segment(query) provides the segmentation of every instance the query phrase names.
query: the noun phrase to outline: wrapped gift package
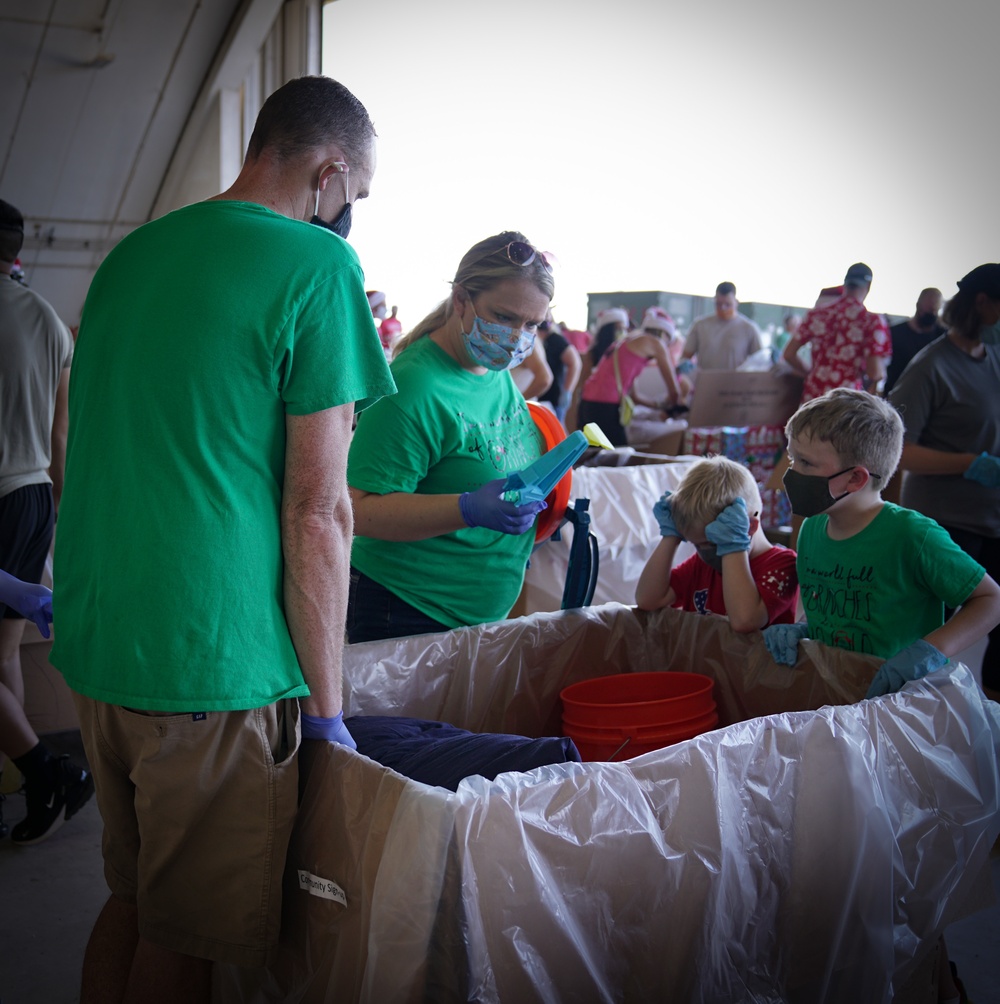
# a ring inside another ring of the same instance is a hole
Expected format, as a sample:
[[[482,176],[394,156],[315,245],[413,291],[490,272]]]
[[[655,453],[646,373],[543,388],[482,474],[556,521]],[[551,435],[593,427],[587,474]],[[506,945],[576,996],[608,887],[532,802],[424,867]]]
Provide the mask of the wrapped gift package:
[[[723,426],[709,427],[690,427],[684,432],[683,453],[703,456],[712,454],[725,456],[748,467],[761,489],[762,505],[761,519],[765,530],[785,526],[790,522],[791,512],[787,496],[780,488],[766,486],[776,465],[784,454],[786,443],[783,427],[778,424],[740,427]]]
[[[988,904],[988,856],[1000,829],[1000,707],[985,700],[965,665],[950,665],[888,697],[861,701],[879,661],[806,641],[796,667],[776,666],[758,634],[739,635],[721,618],[664,610],[645,615],[617,603],[563,613],[547,613],[451,632],[348,646],[344,666],[347,714],[398,714],[449,722],[462,728],[535,736],[559,734],[561,689],[582,679],[640,671],[695,672],[712,678],[720,728],[624,762],[565,763],[486,779],[468,776],[453,792],[415,782],[342,746],[306,742],[302,752],[302,803],[285,870],[283,940],[278,958],[264,971],[216,966],[215,998],[222,1001],[507,1002],[621,1001],[632,1002],[920,1002],[936,999],[932,970],[938,938],[950,923]]]

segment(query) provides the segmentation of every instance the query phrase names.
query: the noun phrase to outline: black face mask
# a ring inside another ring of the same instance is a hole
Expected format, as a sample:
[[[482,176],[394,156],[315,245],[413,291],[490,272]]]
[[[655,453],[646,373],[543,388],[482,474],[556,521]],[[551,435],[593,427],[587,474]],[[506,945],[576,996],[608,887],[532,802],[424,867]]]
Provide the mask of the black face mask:
[[[706,564],[717,572],[721,573],[723,569],[722,564],[722,557],[718,555],[716,544],[710,542],[705,544],[696,546],[696,551],[700,559]]]
[[[342,162],[338,162],[344,182],[345,196],[345,204],[342,209],[333,220],[329,222],[324,220],[318,215],[319,199],[320,192],[317,187],[314,213],[309,222],[315,225],[328,229],[342,238],[346,239],[350,231],[352,223],[352,204],[349,199],[348,166]]]
[[[853,465],[828,477],[817,475],[804,475],[790,468],[783,475],[783,484],[794,514],[804,517],[813,516],[823,512],[850,493],[845,492],[835,498],[830,494],[829,481],[836,477],[853,469]]]
[[[933,312],[924,312],[917,315],[916,320],[918,327],[925,329],[929,329],[933,327],[937,320],[937,314]]]
[[[347,203],[333,220],[329,222],[324,220],[317,215],[313,215],[309,222],[312,224],[328,229],[342,238],[346,239],[350,231],[352,223],[352,203]]]

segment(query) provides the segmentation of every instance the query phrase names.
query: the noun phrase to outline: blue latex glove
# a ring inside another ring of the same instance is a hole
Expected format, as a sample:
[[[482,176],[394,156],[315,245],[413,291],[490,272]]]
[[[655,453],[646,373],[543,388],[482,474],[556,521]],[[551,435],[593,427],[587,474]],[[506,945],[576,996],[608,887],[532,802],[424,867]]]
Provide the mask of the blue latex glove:
[[[705,526],[705,535],[708,540],[716,545],[716,553],[720,556],[731,553],[749,551],[751,546],[750,521],[745,502],[742,498],[738,498],[723,510],[715,520]]]
[[[338,715],[332,718],[328,718],[309,715],[303,712],[301,716],[301,731],[303,739],[318,740],[323,740],[346,746],[352,749],[357,750],[356,743],[344,723],[343,710]]]
[[[777,624],[766,627],[762,632],[767,649],[774,661],[782,665],[793,666],[797,661],[798,655],[797,651],[799,640],[809,637],[807,623],[802,622],[791,624]]]
[[[511,535],[521,535],[534,525],[536,514],[548,507],[545,501],[533,502],[520,506],[504,501],[501,496],[506,479],[500,478],[487,483],[475,491],[462,494],[459,498],[459,505],[462,517],[468,527],[483,527]]]
[[[990,488],[1000,488],[1000,459],[983,451],[972,463],[964,473],[964,477]]]
[[[38,584],[25,582],[0,569],[0,603],[12,608],[24,617],[36,624],[43,637],[50,638],[49,624],[52,620],[52,591],[45,586]]]
[[[683,536],[676,527],[673,517],[670,500],[671,492],[667,491],[661,497],[653,506],[652,513],[656,519],[662,536],[666,537],[671,536],[684,540]]]
[[[675,368],[677,375],[685,375],[689,374],[695,370],[695,366],[692,360],[688,358],[689,359],[682,359]]]
[[[924,640],[920,639],[901,650],[884,662],[877,672],[866,694],[866,699],[880,696],[898,691],[905,683],[916,680],[944,666],[949,661],[947,656]]]

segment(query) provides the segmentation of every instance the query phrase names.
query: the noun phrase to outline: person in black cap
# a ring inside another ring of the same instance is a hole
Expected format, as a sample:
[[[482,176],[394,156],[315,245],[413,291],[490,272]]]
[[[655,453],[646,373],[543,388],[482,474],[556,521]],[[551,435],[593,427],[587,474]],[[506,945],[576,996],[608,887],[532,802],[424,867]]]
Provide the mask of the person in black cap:
[[[832,302],[812,309],[805,316],[798,330],[785,346],[781,358],[804,379],[802,403],[811,400],[836,387],[850,387],[858,390],[876,387],[885,377],[885,359],[891,354],[891,345],[884,317],[867,310],[864,305],[873,277],[869,266],[859,262],[850,266],[845,276],[842,294]],[[812,364],[808,368],[798,355],[800,347],[811,344]]]
[[[930,516],[947,529],[955,541],[994,577],[1000,576],[1000,393],[1000,263],[984,263],[958,281],[958,292],[945,306],[943,317],[949,332],[917,353],[888,396],[904,420],[905,436],[901,466],[907,473],[902,486],[901,504]],[[982,685],[993,700],[1000,699],[1000,626],[991,631],[982,666]]]
[[[937,520],[949,533],[954,541],[994,577],[1000,572],[1000,403],[996,393],[1000,369],[1000,263],[981,263],[957,282],[958,292],[945,307],[943,318],[948,327],[947,336],[931,343],[914,357],[890,392],[889,401],[900,411],[905,428],[901,469],[908,473],[903,481],[902,503]],[[1000,625],[991,631],[981,665],[981,684],[987,697],[1000,701]],[[943,937],[940,999],[966,999],[953,963],[949,962]]]
[[[15,593],[0,591],[0,753],[6,753],[23,774],[27,816],[12,828],[12,841],[23,845],[42,842],[85,803],[95,789],[89,772],[63,757],[53,756],[31,728],[23,709],[24,689],[19,650],[26,623],[23,606],[12,598],[39,587],[52,540],[63,475],[69,370],[74,345],[69,331],[48,302],[11,276],[24,239],[23,215],[10,203],[0,199],[0,567],[20,585]],[[8,832],[0,810],[0,836]]]

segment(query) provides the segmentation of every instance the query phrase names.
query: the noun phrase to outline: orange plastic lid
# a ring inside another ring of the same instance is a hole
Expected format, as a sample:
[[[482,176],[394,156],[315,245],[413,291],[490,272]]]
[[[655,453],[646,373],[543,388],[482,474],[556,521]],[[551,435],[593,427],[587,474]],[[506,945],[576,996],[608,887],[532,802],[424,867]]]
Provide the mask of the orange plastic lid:
[[[546,498],[548,508],[540,513],[536,522],[536,545],[546,540],[554,533],[561,523],[569,503],[572,489],[572,469],[570,469],[556,485]],[[527,401],[528,409],[537,427],[541,432],[546,453],[567,438],[567,434],[562,424],[551,410],[532,401]]]

